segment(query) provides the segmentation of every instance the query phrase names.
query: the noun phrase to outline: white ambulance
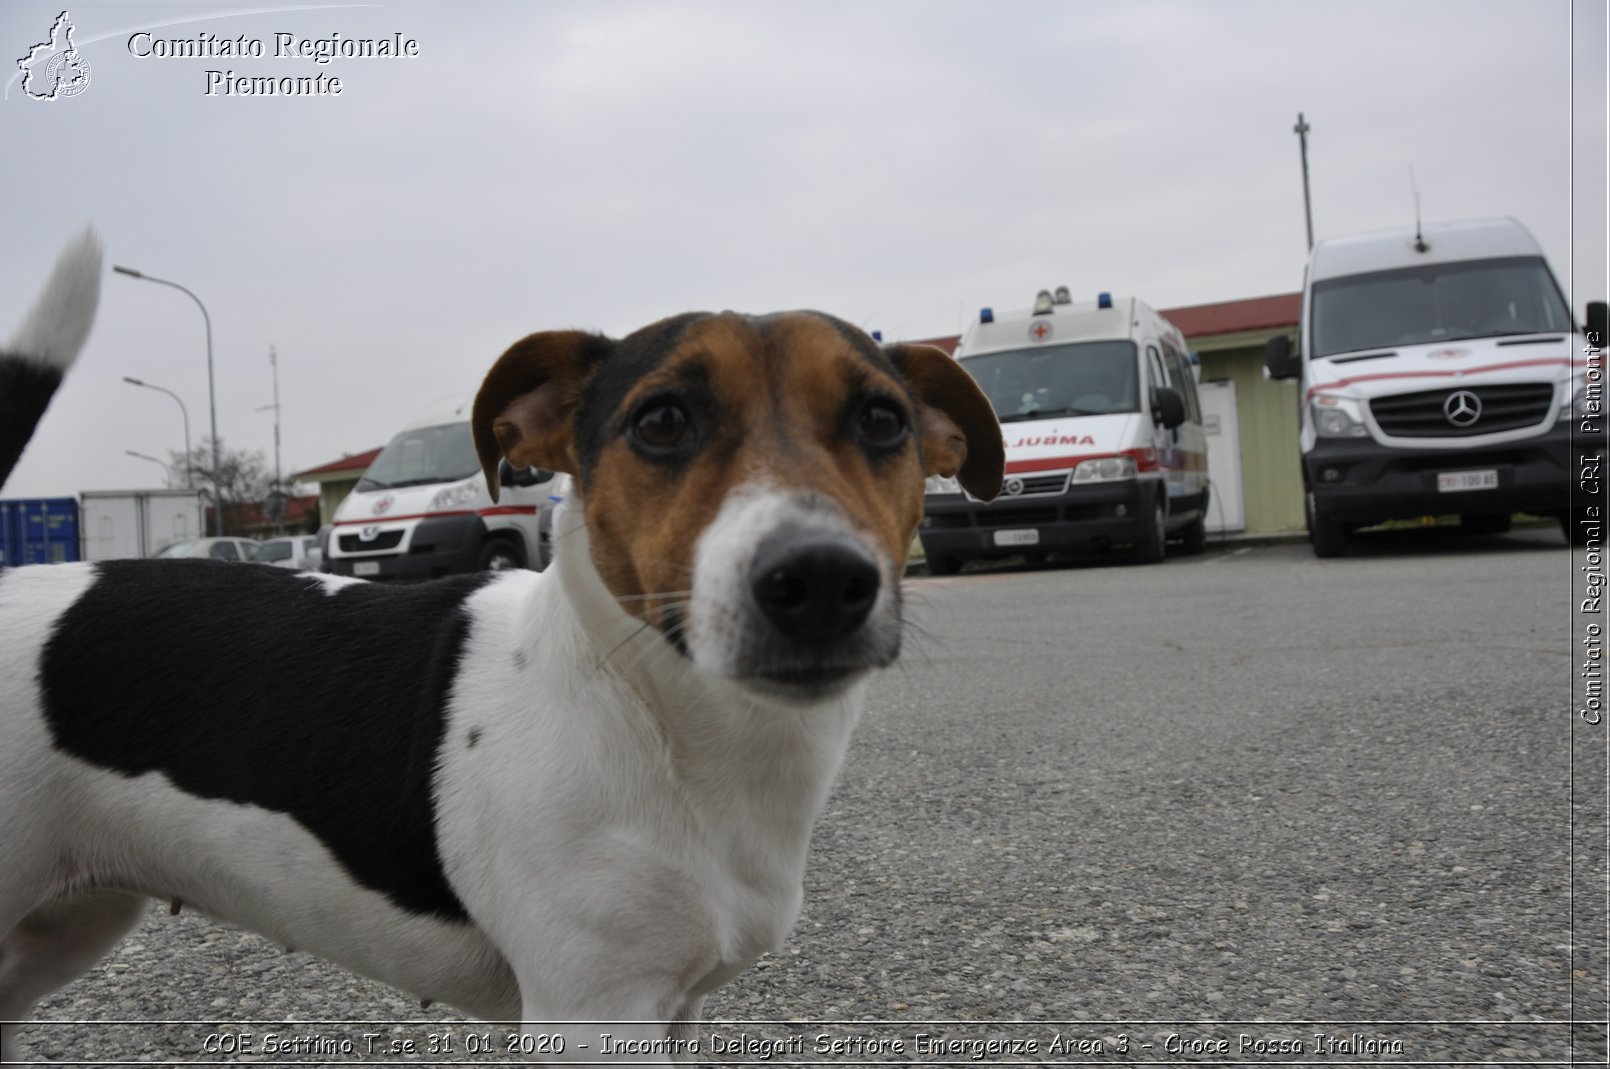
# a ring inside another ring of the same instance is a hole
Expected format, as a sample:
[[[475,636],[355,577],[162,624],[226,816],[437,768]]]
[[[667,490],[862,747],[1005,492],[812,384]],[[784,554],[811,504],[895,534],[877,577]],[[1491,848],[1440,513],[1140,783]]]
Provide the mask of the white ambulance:
[[[1203,551],[1208,495],[1206,445],[1193,367],[1181,332],[1142,300],[1101,294],[1095,302],[1074,303],[1061,287],[1055,294],[1042,290],[1032,308],[997,316],[987,307],[961,338],[955,356],[988,395],[1001,421],[1006,449],[1006,477],[1000,497],[987,505],[970,497],[952,480],[930,478],[920,536],[932,574],[954,574],[967,560],[1015,555],[1038,559],[1048,554],[1129,545],[1137,563],[1161,562],[1166,539],[1178,538],[1188,554]]]
[[[1572,473],[1584,470],[1583,457],[1603,454],[1602,422],[1598,435],[1573,434],[1603,397],[1589,398],[1585,342],[1536,241],[1519,222],[1505,218],[1410,227],[1318,242],[1312,250],[1303,293],[1298,353],[1283,334],[1269,341],[1265,364],[1272,379],[1300,378],[1300,440],[1308,532],[1316,556],[1343,555],[1351,530],[1393,519],[1457,514],[1462,527],[1483,533],[1506,530],[1515,512],[1559,516],[1568,535],[1582,527],[1570,517]],[[1589,329],[1604,330],[1605,304],[1588,305]]]
[[[505,461],[500,468],[500,501],[491,501],[472,440],[469,422],[473,397],[459,397],[436,403],[407,425],[383,449],[336,512],[324,560],[324,571],[370,579],[427,579],[455,573],[542,566],[546,559],[539,527],[538,511],[547,500],[553,473],[536,470],[513,470]]]

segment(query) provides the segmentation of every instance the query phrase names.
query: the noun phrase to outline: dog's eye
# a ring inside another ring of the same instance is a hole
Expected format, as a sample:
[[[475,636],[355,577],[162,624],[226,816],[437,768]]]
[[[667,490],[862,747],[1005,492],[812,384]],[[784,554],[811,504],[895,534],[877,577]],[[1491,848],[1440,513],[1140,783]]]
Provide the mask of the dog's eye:
[[[907,432],[907,423],[905,413],[892,402],[882,399],[872,399],[863,406],[858,418],[858,429],[862,438],[867,444],[879,447],[893,447],[903,441]]]
[[[632,426],[636,436],[642,443],[657,449],[670,449],[682,444],[688,435],[690,422],[687,412],[680,403],[668,399],[648,402],[635,415]]]

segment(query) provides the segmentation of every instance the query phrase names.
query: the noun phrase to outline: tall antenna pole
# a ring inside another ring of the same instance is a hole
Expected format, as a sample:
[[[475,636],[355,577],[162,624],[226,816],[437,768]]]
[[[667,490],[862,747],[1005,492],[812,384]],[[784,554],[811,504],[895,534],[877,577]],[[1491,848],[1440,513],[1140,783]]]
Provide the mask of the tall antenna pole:
[[[1312,128],[1306,123],[1303,113],[1299,113],[1297,123],[1292,130],[1299,135],[1303,182],[1303,187],[1308,249],[1311,251],[1314,244],[1307,147],[1307,135]]]
[[[285,497],[281,485],[280,406],[278,386],[277,355],[275,348],[271,344],[269,357],[273,373],[273,388],[274,400],[271,405],[259,407],[256,411],[263,411],[271,408],[274,412],[275,469],[273,487],[270,500],[277,533],[284,533],[284,517]]]
[[[275,349],[271,344],[270,351],[270,361],[273,373],[275,468],[275,493],[278,501],[276,521],[276,533],[284,533],[284,518],[285,496],[283,490],[281,474],[281,415],[278,385],[278,375],[277,354]]]

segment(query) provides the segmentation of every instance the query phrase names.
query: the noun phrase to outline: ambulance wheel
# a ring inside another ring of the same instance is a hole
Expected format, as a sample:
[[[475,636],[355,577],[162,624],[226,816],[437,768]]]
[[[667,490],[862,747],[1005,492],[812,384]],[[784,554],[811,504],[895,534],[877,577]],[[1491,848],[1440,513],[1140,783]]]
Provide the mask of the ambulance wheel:
[[[1197,555],[1202,553],[1206,550],[1207,540],[1204,516],[1198,515],[1182,532],[1183,551],[1188,555]]]
[[[963,562],[960,558],[943,556],[928,556],[927,561],[928,570],[932,576],[949,576],[957,574],[961,569]]]
[[[1160,495],[1154,501],[1150,523],[1143,523],[1137,534],[1133,549],[1133,561],[1138,564],[1160,564],[1165,558],[1166,520],[1163,501]]]
[[[523,555],[518,547],[512,542],[499,537],[488,541],[481,551],[479,561],[481,571],[502,571],[518,569],[524,567]]]
[[[1309,536],[1315,556],[1321,558],[1334,558],[1343,556],[1346,550],[1347,530],[1343,524],[1317,509],[1312,492],[1306,495],[1306,519]]]

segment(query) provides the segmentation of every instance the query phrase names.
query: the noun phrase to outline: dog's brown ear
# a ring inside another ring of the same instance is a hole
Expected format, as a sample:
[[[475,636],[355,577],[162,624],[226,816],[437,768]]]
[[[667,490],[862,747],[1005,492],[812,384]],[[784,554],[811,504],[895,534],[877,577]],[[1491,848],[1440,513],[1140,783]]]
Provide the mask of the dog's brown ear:
[[[955,476],[966,491],[979,500],[988,501],[998,496],[1004,475],[1005,451],[1000,425],[993,406],[974,380],[948,353],[927,345],[899,344],[884,348],[919,402],[919,430],[926,475]]]
[[[493,502],[499,499],[498,465],[504,456],[517,468],[536,467],[573,474],[579,470],[574,438],[574,417],[585,381],[613,343],[604,336],[577,331],[534,332],[510,347],[488,371],[474,402],[471,425],[476,450]]]

